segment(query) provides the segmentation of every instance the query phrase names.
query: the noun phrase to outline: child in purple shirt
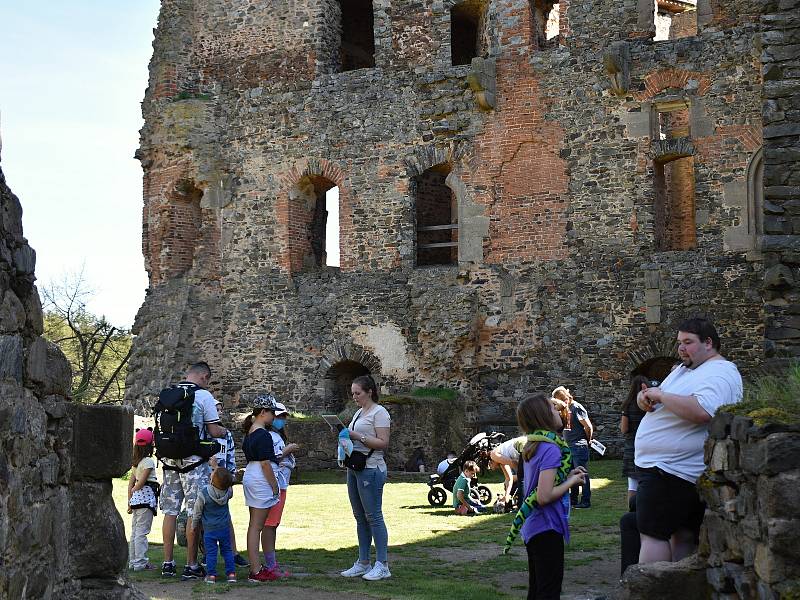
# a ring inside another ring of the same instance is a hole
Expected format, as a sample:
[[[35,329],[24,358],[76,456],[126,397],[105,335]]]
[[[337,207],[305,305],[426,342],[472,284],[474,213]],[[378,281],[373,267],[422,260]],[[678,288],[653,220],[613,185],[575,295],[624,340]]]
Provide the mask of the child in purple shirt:
[[[566,478],[557,485],[557,473],[562,461],[561,448],[554,443],[528,441],[522,450],[524,462],[524,499],[537,489],[537,505],[533,512],[525,519],[521,531],[528,555],[529,571],[529,584],[528,599],[547,600],[560,598],[564,564],[564,541],[569,539],[569,520],[570,501],[568,492],[572,486],[583,481],[586,471],[581,467],[572,470]],[[526,434],[545,431],[557,431],[563,428],[562,419],[555,405],[542,393],[523,398],[517,409],[517,421]]]

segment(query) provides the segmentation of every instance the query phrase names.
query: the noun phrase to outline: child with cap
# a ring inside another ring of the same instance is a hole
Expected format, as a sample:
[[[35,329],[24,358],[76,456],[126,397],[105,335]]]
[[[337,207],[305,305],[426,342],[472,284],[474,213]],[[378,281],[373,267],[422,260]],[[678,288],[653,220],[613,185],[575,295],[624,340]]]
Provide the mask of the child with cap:
[[[293,454],[301,447],[295,443],[287,443],[285,424],[289,413],[285,405],[280,402],[275,402],[275,417],[268,429],[272,438],[274,452],[278,462],[273,464],[273,468],[279,488],[279,502],[271,508],[265,522],[264,537],[265,567],[278,577],[287,577],[291,573],[279,567],[275,552],[277,528],[280,524],[286,501],[287,491],[292,470],[296,464]]]
[[[131,536],[129,547],[129,567],[135,571],[153,570],[155,568],[149,561],[147,556],[148,546],[147,536],[150,532],[153,518],[156,514],[159,489],[154,460],[152,456],[154,449],[154,437],[151,429],[138,429],[135,433],[134,443],[132,453],[132,471],[129,478],[128,495],[128,513],[132,515]]]

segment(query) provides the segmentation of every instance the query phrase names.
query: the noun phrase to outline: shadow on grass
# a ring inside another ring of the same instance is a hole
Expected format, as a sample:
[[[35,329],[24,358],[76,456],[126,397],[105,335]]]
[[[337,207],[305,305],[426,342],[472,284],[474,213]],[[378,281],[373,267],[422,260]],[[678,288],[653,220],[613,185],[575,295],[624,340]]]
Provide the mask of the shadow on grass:
[[[306,472],[287,509],[305,512],[306,523],[313,523],[310,535],[289,526],[279,530],[278,555],[281,564],[294,574],[290,579],[266,584],[250,584],[246,582],[247,569],[238,569],[239,583],[232,585],[219,585],[213,593],[222,593],[246,586],[266,585],[273,590],[287,585],[344,594],[363,594],[378,598],[405,600],[473,600],[516,598],[525,597],[524,586],[506,586],[503,579],[515,572],[517,580],[527,570],[526,554],[522,541],[518,539],[510,556],[502,556],[501,552],[513,515],[492,513],[466,518],[455,516],[451,507],[434,508],[427,504],[413,502],[418,492],[423,499],[427,487],[414,488],[402,487],[407,481],[387,481],[384,499],[384,511],[394,519],[390,526],[390,567],[393,575],[389,580],[374,582],[340,577],[339,572],[351,566],[358,553],[355,538],[355,525],[348,507],[338,506],[336,515],[326,506],[304,505],[299,496],[314,496],[313,490],[317,485],[344,484],[342,473],[325,473],[315,474]],[[572,542],[565,550],[567,566],[585,565],[593,560],[616,561],[618,544],[615,526],[624,509],[625,484],[619,473],[619,461],[609,465],[598,463],[593,470],[594,478],[605,478],[606,486],[593,491],[593,508],[572,514]],[[132,581],[157,581],[187,586],[192,594],[210,587],[201,582],[180,582],[180,571],[185,561],[186,548],[175,546],[175,558],[180,570],[174,579],[162,579],[159,571],[131,573]],[[160,564],[163,557],[162,544],[150,544],[150,559]],[[305,544],[302,534],[312,536],[317,547],[286,547],[280,542]],[[393,498],[400,502],[392,507],[386,498]],[[225,572],[221,562],[217,573]],[[597,556],[586,556],[585,551],[590,551]],[[302,495],[303,488],[313,488]]]

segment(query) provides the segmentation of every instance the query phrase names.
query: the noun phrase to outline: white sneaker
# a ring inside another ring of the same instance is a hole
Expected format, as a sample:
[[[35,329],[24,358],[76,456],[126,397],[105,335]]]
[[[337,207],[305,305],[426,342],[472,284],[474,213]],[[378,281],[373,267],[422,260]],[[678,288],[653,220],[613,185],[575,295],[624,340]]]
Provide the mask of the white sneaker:
[[[377,580],[384,579],[391,577],[391,574],[387,565],[384,564],[377,560],[374,565],[370,571],[362,576],[362,578],[369,581],[373,581]]]
[[[369,564],[363,564],[357,560],[352,567],[346,570],[341,572],[340,575],[344,577],[356,577],[361,576],[372,571],[372,566]]]

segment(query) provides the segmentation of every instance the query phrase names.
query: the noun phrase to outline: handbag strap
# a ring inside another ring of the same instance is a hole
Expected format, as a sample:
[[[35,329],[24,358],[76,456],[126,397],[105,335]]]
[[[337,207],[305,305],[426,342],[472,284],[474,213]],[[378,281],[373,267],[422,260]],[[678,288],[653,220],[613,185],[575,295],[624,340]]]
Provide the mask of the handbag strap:
[[[357,412],[352,421],[350,426],[351,430],[355,425],[356,422],[361,415],[363,408],[360,408]],[[375,450],[373,447],[366,456],[368,458],[372,455]]]

